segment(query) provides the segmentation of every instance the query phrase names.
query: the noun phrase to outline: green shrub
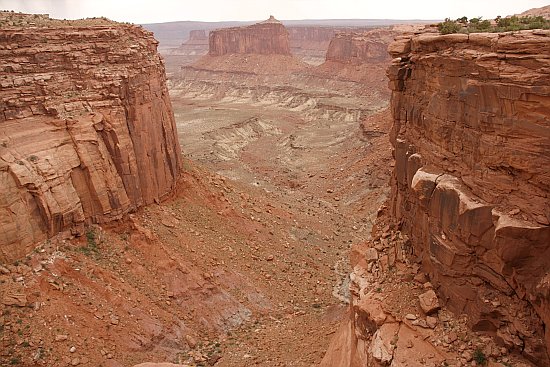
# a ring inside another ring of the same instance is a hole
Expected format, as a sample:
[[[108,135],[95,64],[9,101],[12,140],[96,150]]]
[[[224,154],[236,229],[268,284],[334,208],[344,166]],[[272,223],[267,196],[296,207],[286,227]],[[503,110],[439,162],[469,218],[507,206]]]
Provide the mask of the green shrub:
[[[438,30],[439,30],[441,34],[448,34],[457,33],[461,28],[461,26],[454,21],[453,21],[448,18],[446,18],[444,22],[438,24]]]
[[[494,24],[489,20],[483,20],[482,17],[475,17],[468,20],[468,18],[464,16],[453,21],[448,18],[445,19],[445,21],[438,24],[438,29],[441,34],[449,34],[461,32],[467,33],[484,32],[498,32],[515,31],[531,29],[550,29],[550,21],[541,16],[526,16],[522,17],[514,16],[504,18],[499,16],[495,19]]]
[[[86,235],[87,245],[79,248],[80,251],[87,256],[92,257],[97,257],[99,254],[99,250],[97,242],[97,235],[94,228],[92,227],[91,227],[86,231]]]
[[[487,358],[481,349],[480,350],[479,348],[474,351],[473,358],[477,365],[484,366],[486,365],[488,361]]]

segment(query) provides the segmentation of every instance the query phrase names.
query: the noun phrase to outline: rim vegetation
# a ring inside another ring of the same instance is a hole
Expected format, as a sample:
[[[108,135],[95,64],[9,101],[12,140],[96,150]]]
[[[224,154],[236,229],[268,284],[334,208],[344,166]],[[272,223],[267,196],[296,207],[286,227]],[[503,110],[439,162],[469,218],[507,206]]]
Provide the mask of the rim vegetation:
[[[493,21],[489,20],[483,20],[482,17],[477,17],[469,19],[464,16],[453,21],[447,17],[444,22],[442,22],[437,25],[440,34],[466,33],[472,33],[489,32],[493,33],[534,29],[550,29],[550,21],[541,16],[529,16],[517,17],[519,16],[504,17],[498,16]]]

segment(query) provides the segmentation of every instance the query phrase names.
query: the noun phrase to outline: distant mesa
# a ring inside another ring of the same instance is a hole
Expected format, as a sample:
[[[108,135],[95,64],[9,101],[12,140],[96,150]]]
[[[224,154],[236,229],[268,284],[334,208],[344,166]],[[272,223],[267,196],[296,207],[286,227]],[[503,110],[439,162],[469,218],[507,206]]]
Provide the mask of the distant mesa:
[[[391,60],[387,52],[388,45],[392,42],[398,33],[389,27],[373,29],[366,31],[338,31],[331,40],[327,50],[324,62],[310,71],[311,74],[328,79],[353,82],[371,86],[369,89],[389,98],[389,94],[384,81],[385,70],[388,66]]]
[[[542,6],[544,7],[530,9],[518,15],[523,16],[541,16],[547,19],[550,19],[550,5],[546,5],[548,6]]]
[[[209,56],[220,56],[230,54],[251,54],[274,55],[290,55],[290,50],[289,33],[282,23],[270,15],[270,18],[262,22],[249,26],[220,29],[210,32],[209,41]]]
[[[369,32],[357,33],[353,32],[339,33],[330,41],[326,56],[326,61],[331,61],[358,64],[362,64],[368,62],[381,62],[391,60],[387,51],[388,44],[393,40],[395,33],[388,30],[377,29]]]
[[[200,30],[191,30],[189,33],[189,38],[187,42],[186,41],[187,44],[199,41],[199,43],[208,43],[208,35],[206,30],[202,29]]]

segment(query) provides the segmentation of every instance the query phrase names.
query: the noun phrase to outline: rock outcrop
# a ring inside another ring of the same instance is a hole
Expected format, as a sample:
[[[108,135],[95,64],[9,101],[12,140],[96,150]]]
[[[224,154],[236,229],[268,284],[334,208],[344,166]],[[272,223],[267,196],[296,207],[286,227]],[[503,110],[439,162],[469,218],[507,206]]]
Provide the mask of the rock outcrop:
[[[189,33],[189,39],[184,43],[187,44],[208,44],[208,35],[206,30],[191,30]]]
[[[290,46],[293,53],[298,53],[305,50],[316,50],[326,52],[327,49],[330,42],[339,28],[332,27],[310,26],[294,27],[288,27]]]
[[[342,80],[354,82],[364,86],[367,90],[375,92],[389,100],[389,92],[385,84],[386,77],[385,72],[391,60],[387,52],[387,47],[398,33],[388,28],[378,28],[365,32],[357,32],[337,33],[331,41],[325,58],[325,62],[312,70],[312,74],[318,75],[325,78]]]
[[[17,21],[5,22],[5,18],[14,18],[12,13],[2,13],[4,27],[0,31],[0,107],[0,240],[0,261],[12,260],[23,256],[38,242],[63,231],[82,233],[85,223],[103,223],[117,219],[141,206],[157,201],[171,192],[178,178],[182,161],[171,104],[165,82],[164,65],[156,50],[157,44],[151,33],[138,26],[114,23],[103,19],[68,22],[39,18],[40,23],[34,22],[35,16],[18,15]]]
[[[326,56],[326,61],[331,61],[343,63],[359,64],[389,61],[390,57],[387,51],[388,44],[393,40],[395,33],[387,29],[378,29],[368,32],[354,32],[338,33],[331,39]]]
[[[521,13],[520,16],[541,16],[545,18],[550,19],[550,5],[549,5],[538,8],[533,8]]]
[[[272,16],[268,20],[249,26],[228,28],[211,31],[209,37],[209,56],[218,56],[230,54],[251,54],[274,55],[290,55],[289,35],[284,25]]]
[[[550,137],[550,32],[541,30],[492,34],[420,35],[399,39],[388,48],[395,60],[388,70],[392,92],[393,128],[391,140],[395,150],[395,168],[392,180],[391,213],[410,238],[411,251],[429,277],[442,303],[457,314],[467,313],[472,329],[495,337],[499,344],[524,356],[539,366],[549,366],[547,352],[550,348]]]
[[[268,20],[250,26],[221,29],[209,32],[209,52],[190,66],[183,67],[181,75],[184,79],[198,72],[217,73],[219,79],[232,78],[244,76],[246,78],[256,75],[288,75],[294,72],[306,69],[308,65],[290,54],[288,31],[280,22],[271,16]]]

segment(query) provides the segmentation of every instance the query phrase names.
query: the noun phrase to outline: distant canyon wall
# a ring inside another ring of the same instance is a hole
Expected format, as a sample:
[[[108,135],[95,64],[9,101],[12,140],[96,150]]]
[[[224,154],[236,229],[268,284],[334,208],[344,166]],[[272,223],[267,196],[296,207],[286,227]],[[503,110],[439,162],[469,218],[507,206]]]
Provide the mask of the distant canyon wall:
[[[389,92],[387,85],[385,72],[391,61],[390,57],[387,52],[388,45],[393,41],[398,32],[386,27],[362,32],[351,31],[338,33],[333,36],[328,47],[323,63],[311,71],[311,73],[332,79],[351,81],[364,85],[365,91],[375,91],[389,100]]]
[[[330,61],[355,64],[373,63],[390,61],[390,56],[388,55],[387,48],[390,42],[392,42],[396,33],[386,29],[377,29],[365,32],[344,32],[337,33],[331,40],[326,55],[326,61]]]
[[[395,166],[392,182],[391,210],[394,217],[410,236],[413,250],[447,307],[458,314],[469,314],[472,329],[494,336],[502,345],[523,355],[538,365],[547,366],[550,347],[550,168],[550,31],[524,31],[495,34],[420,35],[399,39],[388,49],[395,59],[388,71],[392,93],[391,103],[394,120],[391,140],[395,150]]]
[[[271,17],[269,20],[249,26],[219,29],[210,32],[209,37],[209,56],[220,56],[230,54],[251,54],[274,55],[290,55],[289,35],[287,29],[278,21]]]
[[[0,261],[8,261],[22,257],[38,242],[65,230],[82,234],[85,223],[102,223],[112,221],[141,206],[160,200],[174,188],[183,163],[170,100],[166,86],[163,62],[157,52],[157,42],[150,33],[137,26],[112,23],[108,25],[69,25],[35,28],[5,28],[0,31],[0,107],[0,257]]]
[[[189,33],[189,38],[187,42],[187,43],[194,42],[201,43],[201,44],[205,43],[208,44],[208,34],[206,30],[191,30]]]
[[[326,52],[328,45],[336,32],[336,27],[319,27],[305,26],[303,27],[288,27],[290,43],[290,46],[293,53],[299,53],[307,50],[310,51],[314,50],[319,51]]]

